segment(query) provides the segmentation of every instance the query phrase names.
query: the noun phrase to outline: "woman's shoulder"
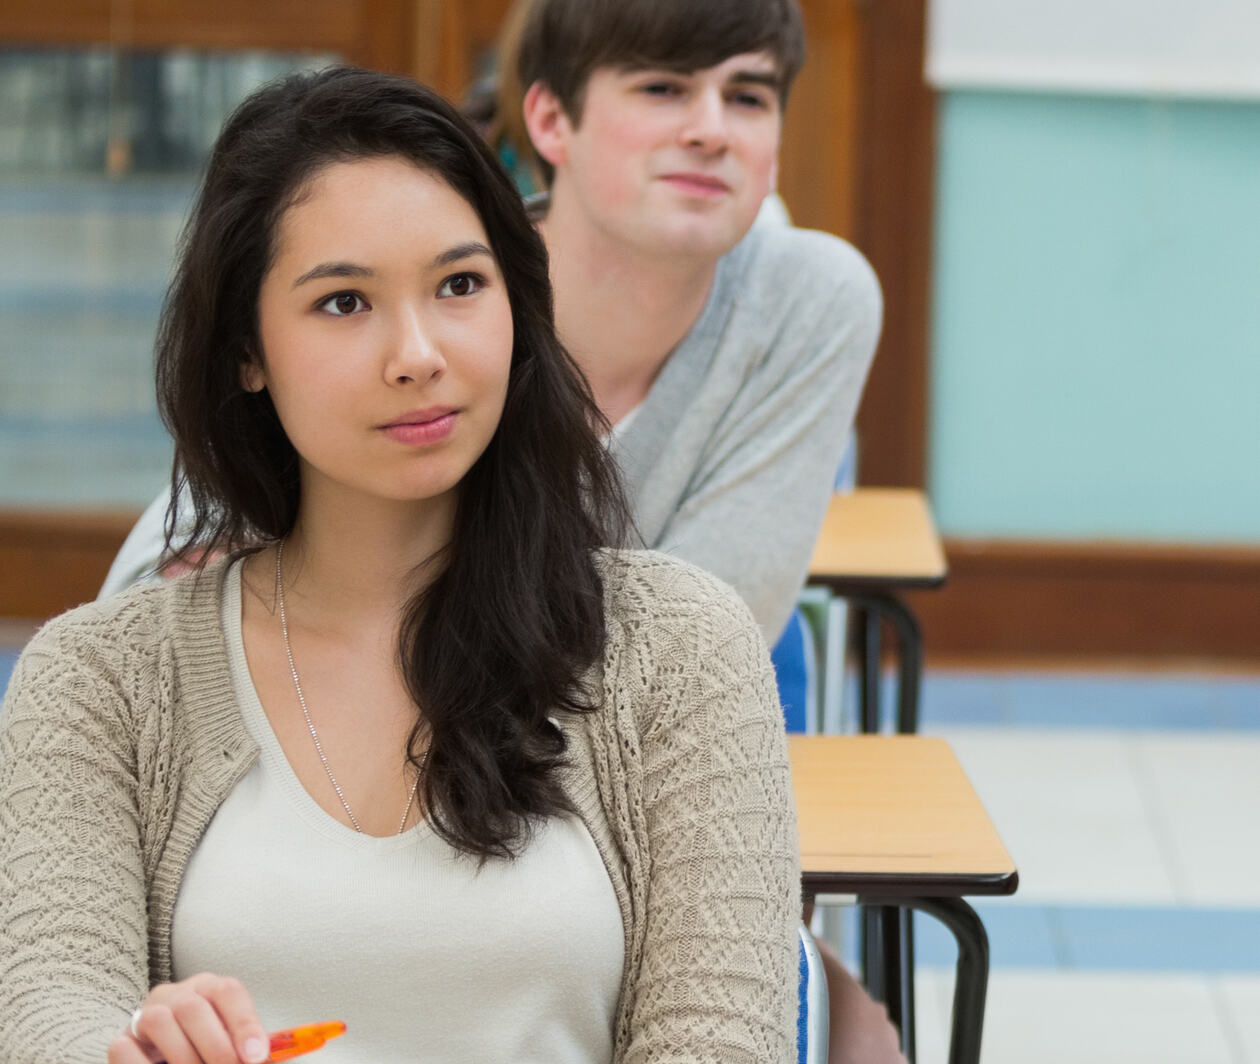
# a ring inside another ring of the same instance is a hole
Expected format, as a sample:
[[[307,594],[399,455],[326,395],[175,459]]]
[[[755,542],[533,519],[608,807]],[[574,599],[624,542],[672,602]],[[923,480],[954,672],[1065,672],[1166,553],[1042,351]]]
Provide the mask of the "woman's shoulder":
[[[764,650],[759,631],[748,607],[732,587],[699,566],[667,554],[649,550],[607,550],[600,552],[600,569],[604,584],[610,638],[615,644],[629,639],[670,645],[678,649],[740,643],[750,655]]]
[[[115,594],[77,606],[42,625],[23,650],[22,659],[46,659],[63,667],[81,664],[99,672],[114,673],[133,666],[173,640],[197,641],[209,624],[218,625],[217,603],[225,561],[209,564],[204,570],[158,583],[135,585]]]

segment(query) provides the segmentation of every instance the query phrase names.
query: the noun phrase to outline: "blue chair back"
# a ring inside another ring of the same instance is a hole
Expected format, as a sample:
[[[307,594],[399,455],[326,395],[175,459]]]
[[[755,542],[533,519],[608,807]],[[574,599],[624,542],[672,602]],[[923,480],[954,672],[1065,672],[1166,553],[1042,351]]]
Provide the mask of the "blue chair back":
[[[820,954],[809,930],[803,924],[798,928],[799,947],[798,1013],[797,1022],[797,1064],[826,1064],[828,1057],[829,1029],[829,1001],[825,974]]]
[[[790,733],[811,733],[816,730],[817,680],[817,662],[814,646],[814,635],[807,617],[798,606],[793,612],[782,635],[771,651],[771,658],[775,671],[780,701],[783,707],[786,729]]]

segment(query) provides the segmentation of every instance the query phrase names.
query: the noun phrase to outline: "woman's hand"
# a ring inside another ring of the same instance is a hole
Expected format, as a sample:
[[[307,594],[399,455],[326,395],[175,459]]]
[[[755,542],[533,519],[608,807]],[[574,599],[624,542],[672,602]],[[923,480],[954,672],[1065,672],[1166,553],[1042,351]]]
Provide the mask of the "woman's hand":
[[[261,1064],[269,1057],[269,1040],[248,993],[240,980],[202,972],[187,979],[154,987],[141,1005],[129,1029],[108,1047],[108,1064],[148,1064],[163,1060],[170,1064]]]

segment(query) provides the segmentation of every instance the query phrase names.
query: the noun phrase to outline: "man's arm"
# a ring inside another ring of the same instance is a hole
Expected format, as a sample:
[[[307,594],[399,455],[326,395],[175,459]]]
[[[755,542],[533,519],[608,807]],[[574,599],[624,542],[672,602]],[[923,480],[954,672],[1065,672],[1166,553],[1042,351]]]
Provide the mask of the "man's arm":
[[[150,503],[128,535],[112,564],[97,599],[104,598],[124,590],[132,584],[156,578],[165,547],[165,520],[170,501],[170,490],[168,486]],[[181,497],[180,522],[190,508],[186,497]]]
[[[794,238],[814,257],[808,262],[759,263],[745,298],[764,321],[775,317],[762,358],[747,376],[708,443],[685,494],[653,546],[701,565],[735,587],[748,603],[769,644],[778,639],[800,589],[851,430],[881,326],[882,302],[876,277],[857,251],[834,239],[798,232]]]

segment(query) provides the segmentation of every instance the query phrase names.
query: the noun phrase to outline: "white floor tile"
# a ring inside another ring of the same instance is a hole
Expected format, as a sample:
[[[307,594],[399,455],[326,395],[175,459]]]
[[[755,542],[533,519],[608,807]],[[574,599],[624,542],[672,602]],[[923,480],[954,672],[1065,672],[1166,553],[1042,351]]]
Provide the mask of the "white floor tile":
[[[1245,977],[1225,977],[1216,980],[1218,999],[1225,1017],[1225,1024],[1237,1048],[1240,1064],[1260,1064],[1260,976]]]
[[[1132,734],[982,729],[957,726],[935,731],[949,740],[1011,853],[1020,873],[1019,899],[1024,902],[1126,903],[1157,906],[1176,902],[1179,892],[1166,840],[1162,840],[1153,821],[1148,792],[1138,770]]]
[[[1214,733],[1207,735],[1192,733],[1139,733],[1133,740],[1151,803],[1171,851],[1174,870],[1185,904],[1260,906],[1260,754],[1260,736],[1253,733]]]
[[[916,969],[916,1037],[917,1061],[921,1064],[936,1064],[947,1060],[954,979],[952,970],[928,968],[919,965]]]
[[[1037,971],[996,971],[990,979],[981,1064],[1251,1064],[1238,1056],[1224,1027],[1209,981],[1204,977],[1080,972],[1054,974]],[[921,1025],[919,1064],[946,1064],[944,1047],[929,1046],[926,1025]]]

